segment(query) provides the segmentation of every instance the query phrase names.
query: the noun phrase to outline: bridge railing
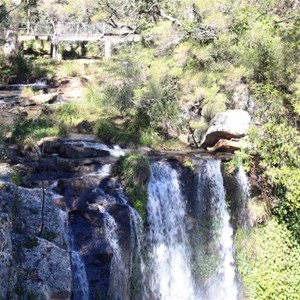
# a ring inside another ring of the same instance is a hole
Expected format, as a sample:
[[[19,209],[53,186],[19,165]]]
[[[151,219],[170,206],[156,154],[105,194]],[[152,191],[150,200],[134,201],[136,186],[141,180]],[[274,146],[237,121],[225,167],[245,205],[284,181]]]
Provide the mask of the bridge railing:
[[[98,23],[89,23],[91,24],[80,22],[70,22],[58,23],[54,26],[50,22],[44,21],[43,22],[31,23],[20,23],[17,30],[19,35],[23,35],[46,36],[50,36],[54,34],[54,33],[61,36],[75,35],[79,36],[80,35],[99,35],[110,34],[114,31],[112,27],[107,26],[104,22]]]

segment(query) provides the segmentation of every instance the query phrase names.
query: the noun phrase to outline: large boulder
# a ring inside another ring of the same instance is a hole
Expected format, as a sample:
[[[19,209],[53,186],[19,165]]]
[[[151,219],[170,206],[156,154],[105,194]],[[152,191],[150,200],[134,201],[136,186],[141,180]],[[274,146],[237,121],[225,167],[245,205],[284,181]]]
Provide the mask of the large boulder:
[[[55,102],[58,98],[59,97],[59,93],[49,93],[47,94],[35,95],[24,101],[23,105],[26,106],[41,105],[47,103],[51,104],[51,103]]]
[[[11,30],[7,30],[6,32],[5,39],[5,43],[3,49],[4,56],[9,57],[13,55],[17,52],[19,47],[18,42],[18,37],[17,33]]]
[[[69,251],[67,245],[65,227],[65,219],[66,213],[61,210],[54,201],[52,192],[46,190],[45,193],[39,188],[30,189],[17,186],[10,182],[16,173],[7,165],[0,164],[0,268],[1,272],[0,283],[0,299],[38,299],[42,300],[51,299],[70,299],[72,291],[72,275]],[[43,223],[43,231],[40,233]]]
[[[250,121],[250,117],[249,113],[243,110],[227,110],[229,111],[219,113],[213,118],[204,138],[202,141],[201,146],[203,148],[211,147],[215,145],[220,139],[228,140],[233,139],[237,139],[245,136],[249,127]]]
[[[86,78],[78,77],[60,77],[54,76],[50,81],[50,87],[52,87],[48,89],[48,92],[53,93],[60,93],[60,95],[61,99],[65,101],[76,100],[80,99],[80,98],[83,94],[84,89],[87,85],[87,81],[88,82]]]
[[[27,295],[35,296],[35,299],[56,299],[65,300],[70,299],[72,291],[72,274],[70,262],[69,252],[67,249],[63,249],[44,239],[34,237],[28,238],[22,246],[22,267],[19,271],[18,277],[22,278],[22,282],[17,283],[21,285],[24,290],[26,286]]]

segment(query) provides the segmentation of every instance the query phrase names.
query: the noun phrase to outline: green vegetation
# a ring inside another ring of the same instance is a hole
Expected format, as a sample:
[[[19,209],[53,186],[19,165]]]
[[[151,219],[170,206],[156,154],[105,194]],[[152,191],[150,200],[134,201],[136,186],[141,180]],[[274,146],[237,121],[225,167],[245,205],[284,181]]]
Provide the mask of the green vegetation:
[[[19,117],[16,121],[12,129],[12,141],[20,145],[25,144],[31,143],[34,147],[34,143],[44,137],[49,136],[53,136],[58,135],[59,128],[50,117],[51,116],[47,115],[42,115],[37,119],[27,119],[23,117]]]
[[[147,186],[150,176],[149,162],[146,156],[137,152],[132,152],[120,158],[119,162],[115,168],[114,173],[120,177],[128,194],[133,206],[138,212],[144,220],[146,220],[147,210],[147,201],[148,197],[147,192]]]
[[[251,158],[249,151],[246,150],[248,149],[241,149],[236,151],[234,156],[230,161],[223,163],[224,169],[226,174],[228,175],[232,175],[237,170],[239,166],[243,166],[244,170],[247,172],[251,171],[250,170]]]
[[[186,160],[183,164],[184,167],[188,168],[192,171],[196,170],[195,169],[195,167],[192,161],[188,160]]]
[[[262,226],[244,231],[240,229],[237,234],[236,239],[238,265],[239,271],[242,276],[245,287],[247,299],[251,300],[276,299],[291,299],[298,300],[300,293],[300,271],[299,267],[300,261],[300,250],[299,245],[293,238],[289,230],[283,224],[279,224],[275,219],[270,219],[266,226]]]
[[[16,186],[20,186],[22,184],[23,180],[22,181],[22,176],[19,172],[15,171],[11,173],[10,176],[10,181],[16,185]]]

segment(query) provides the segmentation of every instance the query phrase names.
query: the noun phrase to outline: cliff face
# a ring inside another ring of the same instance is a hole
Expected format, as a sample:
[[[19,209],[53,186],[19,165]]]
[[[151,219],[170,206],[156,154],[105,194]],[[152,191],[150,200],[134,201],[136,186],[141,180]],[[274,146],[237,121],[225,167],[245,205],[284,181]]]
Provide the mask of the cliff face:
[[[0,181],[1,186],[0,191],[0,244],[2,245],[0,251],[0,266],[1,270],[0,287],[0,299],[15,299],[35,297],[38,299],[67,299],[71,296],[72,282],[72,277],[69,253],[64,235],[63,215],[61,210],[56,206],[52,204],[50,193],[45,193],[44,210],[44,227],[41,234],[42,214],[42,204],[43,192],[41,188],[30,189],[18,187],[14,184],[7,181],[9,170],[6,169],[7,173],[2,169]]]

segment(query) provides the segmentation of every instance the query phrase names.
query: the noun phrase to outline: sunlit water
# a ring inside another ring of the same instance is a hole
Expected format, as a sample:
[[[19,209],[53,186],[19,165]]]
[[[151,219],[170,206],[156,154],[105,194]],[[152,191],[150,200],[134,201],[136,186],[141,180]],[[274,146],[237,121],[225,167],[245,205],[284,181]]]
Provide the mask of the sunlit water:
[[[234,300],[238,299],[238,288],[236,280],[233,240],[233,230],[230,224],[230,217],[225,199],[225,192],[220,165],[220,161],[214,160],[208,160],[198,176],[198,191],[199,201],[205,201],[206,205],[210,205],[212,211],[210,212],[212,220],[210,229],[211,237],[211,252],[209,257],[213,258],[219,262],[216,267],[215,271],[210,275],[209,282],[205,288],[206,293],[204,298],[207,300]]]
[[[104,215],[104,223],[105,237],[108,242],[113,254],[111,264],[110,270],[109,287],[108,293],[109,299],[114,300],[129,300],[129,271],[125,264],[125,260],[119,241],[117,229],[117,225],[113,217],[109,213],[105,212]]]
[[[86,272],[85,266],[81,258],[79,253],[74,249],[73,235],[70,228],[68,226],[68,216],[67,212],[61,210],[59,211],[60,223],[61,228],[59,232],[63,233],[63,239],[68,245],[69,250],[72,269],[73,283],[73,291],[72,300],[89,300],[89,284]],[[49,186],[48,191],[52,200],[63,197],[54,191],[57,186],[57,182],[55,182]]]
[[[151,176],[148,188],[149,199],[148,200],[148,214],[149,230],[147,240],[149,244],[149,263],[147,277],[147,283],[148,289],[146,292],[145,299],[176,300],[190,300],[195,299],[195,295],[193,281],[191,271],[191,258],[184,220],[185,214],[185,206],[179,184],[178,174],[167,163],[159,162],[151,165]]]

